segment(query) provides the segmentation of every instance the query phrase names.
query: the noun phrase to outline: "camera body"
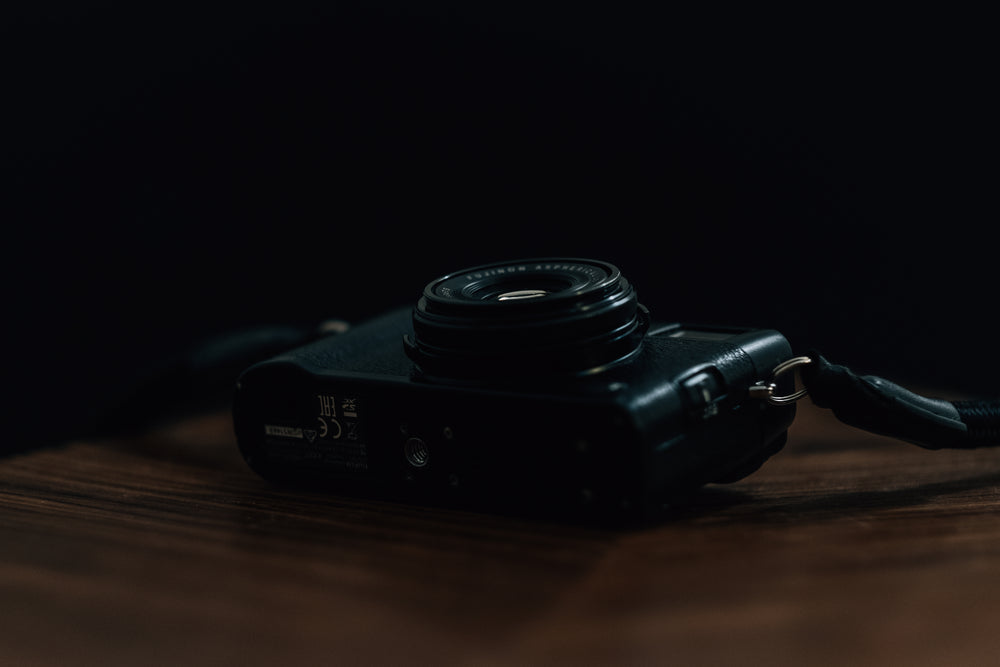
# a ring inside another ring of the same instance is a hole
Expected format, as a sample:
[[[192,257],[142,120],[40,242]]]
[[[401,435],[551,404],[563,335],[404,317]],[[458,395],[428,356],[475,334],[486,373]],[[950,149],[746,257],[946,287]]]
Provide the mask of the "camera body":
[[[334,337],[324,338],[248,368],[239,379],[233,417],[239,446],[250,467],[271,480],[344,494],[534,516],[626,522],[651,518],[704,484],[735,481],[752,472],[784,445],[795,407],[773,406],[749,396],[747,389],[792,355],[787,341],[777,331],[653,323],[615,267],[598,261],[545,259],[474,268],[430,283],[415,308],[398,309]]]

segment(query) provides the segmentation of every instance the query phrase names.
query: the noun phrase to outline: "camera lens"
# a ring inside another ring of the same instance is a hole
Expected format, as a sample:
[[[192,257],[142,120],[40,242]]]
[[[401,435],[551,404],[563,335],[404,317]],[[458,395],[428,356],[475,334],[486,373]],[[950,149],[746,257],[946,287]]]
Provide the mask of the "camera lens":
[[[450,377],[469,377],[586,372],[605,367],[635,352],[649,323],[645,310],[638,302],[633,288],[614,265],[594,260],[546,258],[522,260],[476,267],[439,278],[426,286],[413,314],[414,338],[406,345],[409,355],[426,374]]]

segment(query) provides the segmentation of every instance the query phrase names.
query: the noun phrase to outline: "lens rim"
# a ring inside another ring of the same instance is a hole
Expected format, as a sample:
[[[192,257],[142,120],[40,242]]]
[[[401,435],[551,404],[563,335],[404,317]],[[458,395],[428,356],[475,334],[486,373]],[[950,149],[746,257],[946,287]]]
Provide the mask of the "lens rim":
[[[538,282],[528,281],[528,285],[539,285],[549,291],[545,296],[509,305],[511,309],[531,301],[526,307],[536,310],[552,308],[551,304],[547,306],[536,305],[543,301],[560,301],[589,295],[598,300],[606,289],[620,279],[621,274],[617,267],[607,262],[585,259],[538,258],[481,265],[449,274],[428,283],[422,292],[431,311],[446,311],[455,308],[465,311],[475,308],[483,310],[494,308],[499,301],[481,297],[514,290],[501,287],[511,288],[533,275]],[[549,288],[559,285],[558,289]]]

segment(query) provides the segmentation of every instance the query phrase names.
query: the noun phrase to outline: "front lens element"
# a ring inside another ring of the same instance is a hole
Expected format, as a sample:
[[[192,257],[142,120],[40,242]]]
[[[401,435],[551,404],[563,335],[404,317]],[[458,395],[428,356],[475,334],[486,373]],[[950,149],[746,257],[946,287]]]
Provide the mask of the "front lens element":
[[[496,298],[500,301],[503,301],[525,299],[536,298],[544,296],[550,293],[546,290],[534,289],[530,289],[526,290],[518,290],[502,293]]]

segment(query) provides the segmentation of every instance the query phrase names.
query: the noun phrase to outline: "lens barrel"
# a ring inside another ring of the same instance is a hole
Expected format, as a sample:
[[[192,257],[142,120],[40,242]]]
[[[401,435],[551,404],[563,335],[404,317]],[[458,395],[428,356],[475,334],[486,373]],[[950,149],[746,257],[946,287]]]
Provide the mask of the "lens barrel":
[[[520,260],[476,267],[439,278],[426,286],[413,312],[414,339],[407,341],[407,353],[423,372],[437,377],[476,378],[592,372],[624,358],[636,351],[649,324],[646,310],[638,303],[635,290],[616,267],[606,262],[584,259],[545,258]]]

